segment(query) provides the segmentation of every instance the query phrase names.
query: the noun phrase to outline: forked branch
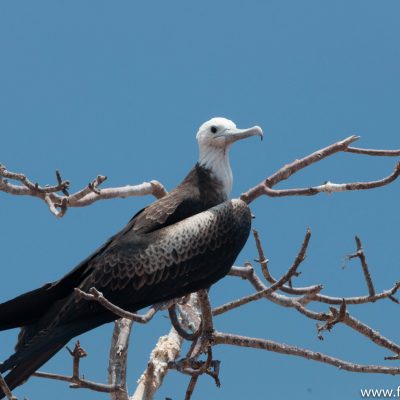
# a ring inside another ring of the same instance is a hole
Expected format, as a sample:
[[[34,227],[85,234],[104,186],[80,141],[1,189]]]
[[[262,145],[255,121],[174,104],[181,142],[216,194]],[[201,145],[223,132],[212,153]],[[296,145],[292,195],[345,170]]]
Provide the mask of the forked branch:
[[[321,149],[301,159],[297,159],[291,163],[286,165],[251,189],[241,195],[241,199],[249,204],[254,200],[262,195],[273,197],[304,195],[309,196],[324,192],[329,194],[337,192],[372,189],[386,185],[397,179],[400,174],[400,163],[397,163],[392,173],[385,178],[375,181],[337,184],[329,181],[321,185],[305,188],[300,188],[279,190],[271,189],[280,182],[287,179],[294,174],[301,170],[330,156],[339,152],[349,152],[374,156],[396,156],[400,155],[400,150],[389,150],[359,149],[348,146],[359,138],[359,136],[350,136],[348,138]]]
[[[80,359],[87,356],[87,354],[80,344],[78,340],[73,350],[67,349],[72,357],[73,361],[73,371],[72,376],[68,376],[64,375],[37,371],[32,375],[37,377],[68,382],[70,383],[70,388],[78,389],[81,388],[89,389],[97,392],[110,393],[117,392],[123,390],[120,386],[114,385],[109,385],[95,382],[84,379],[80,377],[79,369],[80,363]]]
[[[100,189],[99,187],[108,177],[100,175],[90,182],[87,186],[73,194],[69,194],[70,182],[62,180],[60,172],[56,170],[57,185],[48,185],[42,186],[37,183],[33,183],[25,174],[8,171],[5,166],[0,164],[0,191],[15,195],[22,195],[36,197],[42,200],[46,203],[53,215],[57,217],[63,217],[69,207],[82,207],[87,206],[97,201],[101,200],[117,198],[124,198],[134,196],[142,196],[151,194],[158,198],[163,197],[166,193],[165,189],[162,184],[155,180],[137,185],[127,185],[123,187],[110,188]],[[17,181],[17,184],[9,182],[11,181]]]

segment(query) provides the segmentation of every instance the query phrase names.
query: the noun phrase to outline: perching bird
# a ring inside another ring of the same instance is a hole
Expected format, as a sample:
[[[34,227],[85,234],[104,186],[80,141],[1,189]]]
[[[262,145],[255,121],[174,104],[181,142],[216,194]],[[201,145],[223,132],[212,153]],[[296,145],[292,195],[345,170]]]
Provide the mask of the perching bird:
[[[21,327],[14,354],[0,365],[0,373],[10,370],[5,379],[10,389],[20,385],[72,338],[87,331],[119,318],[96,302],[77,298],[73,289],[77,288],[87,292],[93,287],[102,292],[107,299],[122,308],[134,312],[149,305],[182,296],[209,286],[226,275],[248,238],[251,222],[251,214],[246,204],[239,200],[227,201],[232,185],[232,174],[228,157],[229,148],[235,141],[252,136],[262,136],[262,130],[258,126],[241,130],[231,121],[224,118],[213,118],[201,126],[197,134],[200,153],[199,160],[180,185],[168,194],[137,213],[125,227],[60,280],[19,296],[0,305],[0,330]],[[5,397],[0,389],[0,398]]]

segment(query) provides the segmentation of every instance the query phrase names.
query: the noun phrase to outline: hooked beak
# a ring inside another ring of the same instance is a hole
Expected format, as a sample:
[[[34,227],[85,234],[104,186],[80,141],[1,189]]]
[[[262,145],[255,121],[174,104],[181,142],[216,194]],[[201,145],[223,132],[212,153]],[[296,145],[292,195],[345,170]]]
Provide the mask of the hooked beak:
[[[217,136],[224,137],[226,141],[226,142],[231,144],[238,140],[244,139],[253,136],[260,136],[262,141],[263,137],[263,133],[262,129],[258,126],[256,126],[246,129],[236,129],[238,128],[231,129],[227,129],[222,132]]]

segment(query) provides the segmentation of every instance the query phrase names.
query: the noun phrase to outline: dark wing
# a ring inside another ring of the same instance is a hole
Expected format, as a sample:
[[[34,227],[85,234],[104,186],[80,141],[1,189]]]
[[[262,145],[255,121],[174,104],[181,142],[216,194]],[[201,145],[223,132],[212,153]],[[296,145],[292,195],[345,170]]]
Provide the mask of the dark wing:
[[[134,311],[151,304],[183,295],[203,287],[207,287],[226,274],[242,248],[248,237],[251,221],[250,212],[246,204],[238,199],[223,203],[196,215],[145,236],[136,235],[133,231],[129,232],[111,248],[105,251],[102,257],[96,258],[91,265],[93,272],[81,286],[81,289],[87,291],[93,286],[102,292],[106,297],[120,306]]]
[[[201,211],[200,207],[197,203],[196,191],[187,185],[181,185],[179,190],[175,189],[168,194],[137,213],[122,230],[110,238],[101,246],[61,279],[52,283],[48,283],[37,289],[26,293],[0,305],[0,330],[9,329],[30,324],[39,318],[47,311],[47,307],[54,302],[70,294],[92,271],[91,262],[102,255],[106,250],[118,245],[128,233],[133,231],[138,235],[151,232],[179,221]]]

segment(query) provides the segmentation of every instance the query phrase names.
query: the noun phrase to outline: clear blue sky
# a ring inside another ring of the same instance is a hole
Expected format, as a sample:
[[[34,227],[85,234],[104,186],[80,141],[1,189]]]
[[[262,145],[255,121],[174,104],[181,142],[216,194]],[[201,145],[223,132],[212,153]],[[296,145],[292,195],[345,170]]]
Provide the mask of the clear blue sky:
[[[233,198],[283,165],[316,149],[353,134],[361,134],[360,147],[399,148],[400,36],[399,1],[205,1],[199,2],[64,1],[46,1],[0,2],[0,159],[9,169],[28,173],[35,182],[54,183],[54,170],[58,168],[77,190],[99,174],[109,175],[108,185],[120,185],[158,178],[169,189],[174,187],[197,160],[195,134],[199,125],[212,116],[226,116],[242,127],[261,125],[265,133],[265,141],[250,140],[236,145],[231,154],[234,181]],[[399,212],[399,182],[375,191],[309,198],[259,199],[251,207],[256,216],[254,225],[261,233],[274,275],[282,275],[295,255],[308,225],[314,233],[298,284],[325,283],[325,293],[340,296],[366,294],[359,265],[354,261],[342,269],[344,256],[354,250],[353,234],[361,235],[377,290],[386,289],[400,279],[398,243]],[[154,199],[150,198],[105,201],[84,209],[71,209],[62,220],[56,220],[39,200],[0,194],[1,244],[0,302],[61,276],[128,221],[132,214]],[[399,377],[353,374],[302,359],[253,350],[218,347],[213,354],[222,361],[220,390],[206,376],[200,380],[193,399],[289,398],[304,399],[358,399],[361,387],[398,387]],[[340,325],[321,342],[316,337],[314,322],[263,300],[215,320],[217,330],[272,339],[364,363],[390,363],[382,360],[387,353]],[[327,179],[337,182],[377,179],[390,174],[396,160],[349,155],[340,155],[312,167],[285,183],[282,187],[321,184]],[[161,315],[148,325],[134,327],[129,364],[129,387],[132,391],[157,338],[169,330],[168,320]],[[82,370],[88,378],[105,381],[111,324],[79,338],[91,356],[82,362]],[[399,341],[398,305],[387,301],[351,309],[358,317],[392,339]],[[100,399],[106,396],[88,391],[72,392],[66,384],[33,378],[15,393],[21,398]],[[212,288],[213,305],[252,292],[248,284],[229,277]],[[170,372],[157,398],[182,399],[189,378]],[[55,372],[70,372],[69,355],[63,350],[42,369]],[[0,360],[11,354],[17,331],[0,334]],[[250,239],[236,263],[256,258],[256,249]]]

